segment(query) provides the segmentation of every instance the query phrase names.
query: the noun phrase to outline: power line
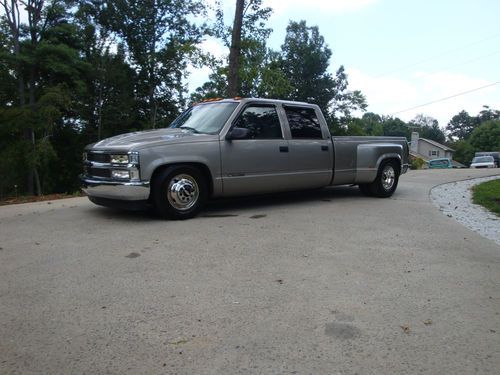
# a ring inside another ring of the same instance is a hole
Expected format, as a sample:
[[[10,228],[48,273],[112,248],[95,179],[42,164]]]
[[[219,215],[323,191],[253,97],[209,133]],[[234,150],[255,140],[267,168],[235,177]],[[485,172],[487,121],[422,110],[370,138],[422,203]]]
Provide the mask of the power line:
[[[414,81],[420,79],[424,77],[429,77],[433,75],[434,74],[449,70],[451,69],[478,61],[500,54],[500,50],[495,52],[485,55],[471,59],[457,63],[458,64],[451,65],[429,73],[425,73],[422,75],[417,76],[409,79],[408,81]]]
[[[392,116],[412,110],[423,107],[440,102],[448,100],[453,98],[471,93],[477,91],[490,87],[491,87],[500,83],[500,81],[499,81],[483,86],[466,91],[462,92],[443,98],[431,101],[431,102],[426,103],[409,108],[399,111],[392,113],[391,116]]]
[[[467,47],[473,46],[498,37],[500,34],[495,34],[477,41],[467,44],[448,50],[444,52],[427,58],[414,63],[398,68],[392,70],[381,74],[376,76],[375,78],[379,78],[391,75],[394,73],[423,64],[424,63],[446,55],[456,51],[462,50]]]

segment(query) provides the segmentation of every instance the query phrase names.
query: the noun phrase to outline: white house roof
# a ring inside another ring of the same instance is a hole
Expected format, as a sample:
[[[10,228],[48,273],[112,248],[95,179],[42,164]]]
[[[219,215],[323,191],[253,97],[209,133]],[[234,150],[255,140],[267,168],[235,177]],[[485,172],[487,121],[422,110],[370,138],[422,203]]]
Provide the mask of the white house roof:
[[[419,141],[424,141],[434,146],[442,149],[446,151],[455,151],[455,150],[448,147],[435,141],[424,138],[419,138]]]

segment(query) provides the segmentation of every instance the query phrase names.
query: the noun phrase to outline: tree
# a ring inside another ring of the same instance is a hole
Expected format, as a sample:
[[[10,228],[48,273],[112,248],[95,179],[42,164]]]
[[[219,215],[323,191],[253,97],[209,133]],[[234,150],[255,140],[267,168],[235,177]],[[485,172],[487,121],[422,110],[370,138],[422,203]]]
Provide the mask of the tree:
[[[24,181],[19,180],[18,172],[12,173],[8,171],[10,165],[4,165],[2,171],[14,178],[7,183],[18,186],[21,192],[42,194],[42,190],[51,190],[51,182],[49,170],[50,163],[55,160],[56,154],[51,139],[55,128],[60,126],[75,94],[81,88],[79,78],[84,68],[79,59],[76,28],[68,22],[68,16],[63,3],[56,0],[46,3],[41,0],[31,0],[24,2],[13,0],[1,2],[6,14],[1,18],[10,25],[9,44],[11,48],[7,53],[1,56],[2,62],[9,66],[9,72],[18,82],[18,92],[0,110],[3,135],[7,139],[8,147],[2,148],[0,158],[9,155],[17,157],[12,167],[27,172]],[[27,25],[20,22],[20,3],[25,7]]]
[[[229,57],[229,67],[228,80],[227,97],[233,97],[237,96],[239,83],[239,60],[241,45],[241,34],[243,18],[244,8],[244,0],[236,0],[236,5],[235,14],[232,32],[232,38]]]
[[[294,90],[288,99],[300,101],[313,102],[319,106],[325,114],[328,112],[329,105],[334,97],[335,81],[333,76],[328,72],[329,62],[332,53],[326,44],[323,37],[316,26],[308,27],[305,21],[295,22],[291,21],[287,27],[285,40],[281,48],[281,62],[283,71]]]
[[[382,119],[380,115],[370,112],[363,114],[362,119],[367,135],[376,136],[380,136],[384,134],[384,130],[382,122]]]
[[[483,110],[475,117],[470,116],[466,111],[462,111],[457,115],[453,117],[447,127],[450,132],[448,137],[454,141],[451,145],[455,150],[454,159],[464,164],[468,164],[474,156],[475,152],[486,151],[496,151],[500,150],[500,111],[491,109],[487,106],[483,106]]]
[[[259,69],[256,61],[255,67],[261,72],[260,79],[256,82],[254,82],[254,92],[248,89],[250,96],[255,96],[263,98],[289,98],[294,91],[294,88],[288,79],[281,67],[279,52],[268,50],[265,58],[262,63],[263,66]],[[256,73],[255,76],[259,76]]]
[[[135,92],[137,77],[135,70],[129,65],[124,44],[114,38],[110,30],[103,26],[107,23],[101,19],[105,14],[102,3],[89,2],[82,0],[79,4],[73,19],[78,28],[80,39],[82,59],[90,65],[84,76],[85,92],[79,98],[74,109],[74,116],[68,120],[79,124],[86,143],[90,143],[103,138],[133,130],[137,130],[142,119],[139,115],[140,111],[136,98]]]
[[[228,96],[233,97],[237,95],[245,97],[262,96],[261,94],[271,87],[265,85],[266,79],[271,79],[277,82],[282,82],[282,78],[277,71],[277,67],[274,60],[277,54],[267,49],[266,44],[272,30],[265,25],[272,12],[272,8],[262,6],[262,0],[247,0],[244,4],[241,26],[240,51],[238,62],[238,82],[235,92],[233,87],[230,94],[228,90],[228,84],[231,75],[230,68],[231,54],[229,60],[224,58],[219,60],[212,57],[207,58],[208,65],[212,70],[208,80],[191,95],[191,101],[198,101],[204,99]],[[217,21],[213,27],[212,34],[220,39],[227,48],[231,49],[234,26],[230,27],[224,24],[224,16],[222,7],[219,3],[216,13]]]
[[[453,155],[453,159],[465,165],[468,165],[474,156],[475,151],[473,146],[471,146],[469,142],[466,140],[459,140],[453,144],[453,147],[455,151]]]
[[[382,124],[384,132],[383,135],[386,136],[394,136],[405,137],[410,141],[411,133],[410,129],[405,122],[398,118],[388,117],[382,117]]]
[[[444,143],[446,139],[444,132],[440,128],[437,120],[429,116],[426,116],[422,114],[418,114],[414,119],[410,121],[409,126],[413,128],[419,132],[420,137],[428,139],[435,141],[439,143]]]
[[[472,132],[470,136],[470,145],[477,151],[500,151],[500,120],[489,120],[483,123]]]
[[[452,141],[463,140],[467,139],[474,129],[478,126],[480,122],[478,118],[470,116],[465,110],[463,110],[454,116],[446,126],[446,130],[448,134],[448,139]]]
[[[179,108],[184,106],[186,89],[183,84],[183,79],[189,62],[196,56],[197,46],[201,38],[202,30],[189,20],[191,16],[196,16],[204,12],[203,3],[199,0],[172,1],[168,0],[147,0],[143,1],[117,0],[109,2],[99,18],[104,26],[118,34],[124,41],[129,59],[137,74],[136,88],[139,105],[138,111],[142,115],[144,127],[154,128],[168,123],[178,114]]]
[[[290,84],[294,89],[287,99],[316,103],[323,111],[332,128],[338,132],[342,126],[346,126],[346,122],[350,117],[351,112],[358,109],[362,110],[366,109],[366,100],[360,91],[348,91],[348,82],[344,67],[340,66],[336,72],[335,76],[328,72],[332,52],[325,42],[324,37],[320,34],[317,26],[308,27],[305,21],[295,22],[291,21],[287,27],[285,41],[281,48],[281,63],[283,71]]]
[[[482,110],[480,112],[477,117],[480,123],[491,120],[496,120],[500,119],[500,110],[494,110],[492,109],[488,106],[484,105]]]

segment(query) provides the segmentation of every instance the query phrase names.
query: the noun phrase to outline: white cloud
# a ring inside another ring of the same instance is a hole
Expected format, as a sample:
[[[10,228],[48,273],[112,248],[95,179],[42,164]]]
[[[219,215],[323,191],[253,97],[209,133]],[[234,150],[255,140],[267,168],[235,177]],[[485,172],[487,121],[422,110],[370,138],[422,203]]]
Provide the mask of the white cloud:
[[[212,37],[209,37],[202,42],[199,47],[200,47],[203,52],[207,52],[212,54],[214,57],[218,58],[222,58],[228,55],[229,51],[228,48],[223,45],[220,40],[217,39]]]
[[[386,115],[392,114],[406,121],[413,119],[417,114],[422,113],[437,119],[441,127],[445,127],[451,118],[462,110],[468,111],[471,115],[475,115],[481,110],[483,105],[488,105],[495,107],[500,101],[500,85],[494,86],[396,114],[395,113],[417,106],[442,99],[490,84],[492,82],[462,74],[442,72],[434,73],[427,73],[420,71],[409,74],[408,78],[394,77],[373,77],[355,68],[348,69],[350,89],[359,89],[366,97],[369,105],[368,111]]]
[[[318,11],[325,11],[333,13],[342,13],[357,10],[371,5],[377,2],[379,0],[309,0],[305,2],[302,0],[265,0],[264,5],[273,8],[276,14],[279,14],[285,11],[292,10],[305,10],[303,9]]]
[[[189,65],[188,70],[189,74],[187,79],[188,91],[190,92],[194,92],[196,88],[201,86],[208,81],[208,77],[212,72],[210,68],[206,66],[199,68]],[[228,50],[218,39],[214,38],[207,38],[199,46],[203,52],[211,53],[214,57],[219,58],[223,58],[228,55]]]
[[[189,74],[187,80],[188,92],[190,93],[194,92],[197,88],[202,86],[206,81],[207,83],[208,78],[211,73],[211,69],[205,66],[201,68],[196,68],[189,64],[188,69]]]
[[[348,76],[349,86],[350,90],[360,90],[366,96],[369,106],[368,110],[374,112],[381,114],[389,114],[397,109],[409,107],[408,103],[413,103],[417,101],[418,97],[417,89],[410,83],[400,79],[396,78],[373,77],[355,68],[346,68]]]

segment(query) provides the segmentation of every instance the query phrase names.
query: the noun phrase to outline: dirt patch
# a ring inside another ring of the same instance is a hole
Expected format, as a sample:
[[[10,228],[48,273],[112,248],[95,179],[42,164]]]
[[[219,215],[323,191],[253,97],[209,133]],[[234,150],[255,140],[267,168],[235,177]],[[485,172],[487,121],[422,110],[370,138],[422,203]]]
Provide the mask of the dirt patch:
[[[63,199],[85,196],[85,195],[81,193],[75,194],[53,194],[37,196],[25,196],[13,197],[7,198],[0,200],[0,206],[16,204],[28,203],[48,201]]]

